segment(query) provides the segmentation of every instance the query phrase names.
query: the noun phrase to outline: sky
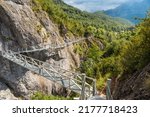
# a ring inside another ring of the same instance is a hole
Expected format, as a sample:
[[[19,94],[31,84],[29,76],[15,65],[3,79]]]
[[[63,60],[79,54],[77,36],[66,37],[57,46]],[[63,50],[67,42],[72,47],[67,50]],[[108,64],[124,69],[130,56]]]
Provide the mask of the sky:
[[[64,2],[75,7],[79,8],[79,9],[87,11],[92,12],[100,10],[104,10],[113,9],[119,6],[124,3],[129,2],[140,2],[144,0],[63,0]]]

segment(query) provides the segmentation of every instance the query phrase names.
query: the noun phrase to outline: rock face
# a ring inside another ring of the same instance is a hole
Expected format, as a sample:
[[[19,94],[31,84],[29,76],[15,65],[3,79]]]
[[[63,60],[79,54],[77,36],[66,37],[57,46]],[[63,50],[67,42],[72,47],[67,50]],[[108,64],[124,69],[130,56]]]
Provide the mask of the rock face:
[[[17,99],[11,92],[9,88],[7,86],[1,82],[0,83],[0,98],[3,99],[15,99],[13,100]]]
[[[116,87],[113,97],[115,98],[113,99],[122,99],[139,100],[149,100],[150,98],[150,92],[149,94],[150,90],[150,64],[148,65],[142,70],[137,72],[132,76],[129,79],[127,75],[126,78],[123,79],[118,81]]]
[[[29,46],[32,46],[43,43],[46,44],[56,44],[63,43],[64,41],[62,37],[60,36],[59,31],[57,27],[57,25],[53,24],[51,20],[49,18],[46,12],[43,11],[35,12],[32,9],[32,4],[31,0],[0,0],[0,50],[5,49],[9,49],[13,50],[17,48],[25,48]],[[33,93],[37,91],[41,91],[50,94],[52,94],[67,95],[67,91],[63,87],[48,80],[21,67],[16,64],[5,59],[0,56],[0,99],[15,99],[19,98],[26,99],[30,99],[30,97]],[[38,52],[30,54],[27,56],[31,56],[37,59],[50,62],[52,64],[58,65],[64,68],[64,69],[68,69],[75,68],[75,64],[79,66],[79,58],[73,51],[73,47],[71,46],[59,51],[57,56],[54,57],[50,57],[46,54],[50,52],[51,51],[42,52]]]

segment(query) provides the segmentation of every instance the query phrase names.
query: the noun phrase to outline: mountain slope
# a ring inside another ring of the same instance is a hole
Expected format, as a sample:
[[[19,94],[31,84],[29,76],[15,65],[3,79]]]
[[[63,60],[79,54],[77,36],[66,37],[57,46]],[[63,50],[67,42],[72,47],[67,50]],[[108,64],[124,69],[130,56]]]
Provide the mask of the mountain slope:
[[[55,2],[55,3],[59,4],[65,13],[67,13],[67,14],[69,17],[77,20],[77,19],[83,21],[85,23],[92,22],[92,24],[100,26],[105,25],[109,25],[107,26],[113,27],[114,25],[119,26],[119,25],[123,27],[132,25],[131,22],[127,21],[124,22],[124,21],[120,19],[119,21],[118,18],[114,18],[108,15],[103,12],[99,12],[91,13],[84,11],[82,11],[76,8],[66,4],[60,0],[54,0]]]
[[[56,24],[52,23],[48,15],[45,11],[41,10],[38,12],[33,11],[32,0],[22,0],[24,1],[16,0],[1,0],[0,3],[0,53],[4,48],[7,49],[14,50],[17,48],[28,48],[32,46],[37,46],[40,44],[56,44],[65,43],[62,36],[61,38],[58,28]],[[40,91],[47,94],[60,95],[67,94],[66,90],[61,86],[34,73],[0,56],[0,99],[30,99],[34,92]],[[77,55],[76,57],[72,47],[69,47],[69,49],[65,48],[59,51],[59,52],[55,57],[49,56],[51,53],[51,49],[49,50],[32,53],[32,54],[28,53],[27,55],[36,59],[49,62],[49,63],[54,64],[60,66],[65,69],[72,69],[79,63],[75,60],[79,60]]]
[[[122,99],[125,100],[123,99],[130,100],[149,100],[150,98],[150,92],[149,94],[150,90],[150,64],[147,65],[147,66],[142,69],[143,70],[138,71],[131,76],[125,76],[129,78],[119,79],[117,85],[116,83],[116,88],[114,92],[114,99],[120,99],[118,100]]]
[[[121,61],[123,70],[122,74],[119,79],[115,79],[119,81],[118,82],[115,89],[114,94],[115,99],[139,99],[137,100],[144,99],[150,99],[150,43],[150,17],[146,17],[148,18],[144,18],[144,19],[140,24],[135,27],[135,35],[132,37],[130,37],[130,41],[124,45],[120,54],[121,54]]]
[[[37,5],[37,7],[38,9],[40,5],[44,11],[45,10],[49,15],[53,21],[62,27],[61,25],[63,24],[63,28],[64,26],[67,30],[69,32],[74,33],[72,34],[83,36],[86,32],[88,26],[93,26],[96,28],[102,28],[109,31],[112,31],[113,28],[116,32],[117,31],[127,28],[128,26],[132,26],[130,24],[126,24],[119,21],[115,21],[117,20],[106,15],[105,14],[100,16],[96,14],[89,13],[84,11],[84,12],[78,9],[66,4],[61,0],[34,0]]]
[[[129,2],[122,5],[114,9],[105,11],[105,13],[111,16],[115,17],[119,17],[127,19],[131,21],[132,22],[137,23],[138,21],[134,19],[137,18],[144,18],[146,15],[146,13],[150,7],[150,2],[149,0],[145,0],[142,2],[138,2],[134,3],[136,2],[130,2],[129,4]]]

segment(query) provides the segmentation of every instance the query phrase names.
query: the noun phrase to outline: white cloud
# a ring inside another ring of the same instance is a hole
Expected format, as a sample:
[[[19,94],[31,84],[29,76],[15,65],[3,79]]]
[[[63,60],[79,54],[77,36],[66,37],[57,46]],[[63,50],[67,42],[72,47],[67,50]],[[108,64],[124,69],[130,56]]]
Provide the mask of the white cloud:
[[[104,10],[116,8],[118,6],[126,2],[140,2],[144,0],[62,0],[68,4],[78,8],[82,10],[91,11]]]

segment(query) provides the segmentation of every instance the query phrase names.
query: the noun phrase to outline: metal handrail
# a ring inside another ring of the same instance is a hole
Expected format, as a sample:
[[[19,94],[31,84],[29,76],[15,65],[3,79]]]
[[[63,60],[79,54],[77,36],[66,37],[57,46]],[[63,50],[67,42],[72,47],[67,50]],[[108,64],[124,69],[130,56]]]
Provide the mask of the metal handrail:
[[[54,66],[50,64],[33,58],[20,54],[14,52],[9,50],[5,50],[7,51],[1,51],[3,57],[4,57],[24,67],[25,67],[30,70],[35,72],[36,71],[38,70],[39,71],[35,73],[37,73],[44,76],[44,73],[48,74],[48,77],[51,77],[51,80],[55,82],[56,82],[60,83],[58,82],[62,81],[62,83],[68,83],[67,85],[65,84],[64,86],[69,89],[74,91],[77,90],[79,91],[75,91],[81,94],[83,93],[83,87],[80,86],[84,83],[84,95],[86,95],[83,97],[88,97],[92,95],[94,89],[90,84],[86,82],[86,78],[87,79],[94,81],[93,79],[84,75],[85,77],[85,79],[83,83],[83,74],[76,73],[74,72],[70,72],[70,71],[59,68],[60,71],[61,70],[64,72],[57,71],[59,70],[55,69],[59,67]],[[68,72],[70,74],[68,75],[72,77],[69,77],[67,76]],[[73,86],[76,86],[76,89],[73,89]],[[65,74],[66,72],[67,74]],[[30,67],[32,68],[29,68]],[[35,69],[37,70],[34,70]],[[41,72],[43,73],[40,73]],[[68,82],[65,82],[66,81]]]
[[[26,53],[39,51],[46,50],[50,49],[51,50],[53,51],[56,50],[64,49],[62,48],[72,45],[70,44],[74,44],[87,39],[88,38],[83,38],[75,40],[74,40],[66,42],[67,43],[57,44],[41,44],[34,46],[30,46],[27,48],[19,48],[16,50],[13,51],[16,53]]]
[[[113,97],[111,93],[111,87],[110,89],[111,85],[111,79],[109,79],[107,80],[106,91],[106,96],[107,100],[113,100]]]

